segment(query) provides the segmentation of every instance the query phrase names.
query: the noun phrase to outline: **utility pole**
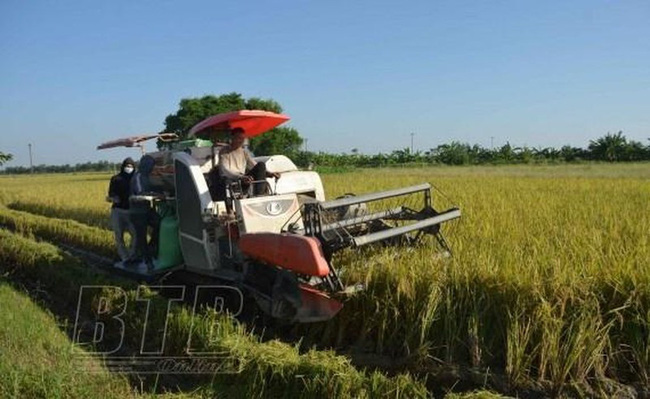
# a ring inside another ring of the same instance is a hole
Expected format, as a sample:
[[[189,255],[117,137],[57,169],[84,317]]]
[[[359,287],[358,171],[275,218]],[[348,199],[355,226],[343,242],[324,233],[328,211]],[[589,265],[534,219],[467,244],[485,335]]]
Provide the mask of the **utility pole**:
[[[28,144],[29,152],[30,166],[30,170],[33,175],[34,172],[33,166],[32,149],[32,144],[30,143]]]
[[[411,132],[410,134],[411,138],[411,154],[415,153],[414,152],[414,137],[415,133]]]
[[[308,148],[307,146],[308,140],[306,137],[304,140],[304,151],[307,152],[307,148]]]
[[[494,150],[494,136],[491,136],[491,149]]]

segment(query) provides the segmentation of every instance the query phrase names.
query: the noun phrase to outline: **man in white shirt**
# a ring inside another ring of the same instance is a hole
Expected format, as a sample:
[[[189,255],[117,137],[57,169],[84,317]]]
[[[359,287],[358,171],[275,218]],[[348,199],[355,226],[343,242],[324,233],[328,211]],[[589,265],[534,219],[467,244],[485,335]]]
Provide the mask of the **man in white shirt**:
[[[266,177],[273,177],[277,179],[281,176],[277,173],[271,173],[266,171],[266,165],[262,162],[256,163],[250,154],[243,146],[245,139],[245,131],[241,128],[235,128],[231,130],[232,139],[229,145],[221,149],[219,156],[218,171],[221,178],[225,180],[227,184],[240,181],[243,189],[247,190],[250,185],[253,181],[264,181]],[[253,192],[254,195],[260,195],[266,192],[266,182],[254,183]]]

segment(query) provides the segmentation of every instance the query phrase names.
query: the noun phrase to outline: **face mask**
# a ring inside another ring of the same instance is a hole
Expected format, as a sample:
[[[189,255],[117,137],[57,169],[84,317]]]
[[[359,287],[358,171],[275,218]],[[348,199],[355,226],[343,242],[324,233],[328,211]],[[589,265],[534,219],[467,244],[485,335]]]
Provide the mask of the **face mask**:
[[[133,169],[135,168],[131,167],[128,166],[124,168],[124,172],[128,174],[130,174],[135,170]]]

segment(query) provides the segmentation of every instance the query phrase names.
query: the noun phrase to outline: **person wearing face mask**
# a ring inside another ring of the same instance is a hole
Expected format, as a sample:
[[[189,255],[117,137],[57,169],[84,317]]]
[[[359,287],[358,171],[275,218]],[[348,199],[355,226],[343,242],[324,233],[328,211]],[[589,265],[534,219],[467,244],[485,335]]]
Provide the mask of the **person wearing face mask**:
[[[135,229],[130,220],[129,211],[130,182],[133,174],[135,162],[130,158],[126,158],[122,163],[120,172],[112,177],[110,181],[107,200],[112,203],[111,212],[111,223],[114,234],[115,243],[120,259],[124,261],[130,258],[133,254],[135,247]],[[127,250],[124,240],[124,234],[127,230],[131,237],[131,244]]]

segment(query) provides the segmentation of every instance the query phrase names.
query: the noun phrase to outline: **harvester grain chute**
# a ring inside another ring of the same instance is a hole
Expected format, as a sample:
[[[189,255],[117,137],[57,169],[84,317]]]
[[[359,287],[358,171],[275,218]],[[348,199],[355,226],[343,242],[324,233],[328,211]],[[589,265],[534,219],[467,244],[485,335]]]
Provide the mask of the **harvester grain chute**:
[[[333,263],[333,255],[340,250],[374,245],[412,245],[426,235],[432,235],[445,253],[451,252],[441,232],[441,224],[460,217],[460,211],[457,207],[438,212],[432,205],[432,188],[428,183],[385,191],[359,195],[347,195],[327,202],[320,177],[315,171],[300,171],[288,157],[280,155],[254,158],[258,162],[265,162],[268,171],[281,174],[280,180],[267,179],[270,194],[255,197],[228,185],[226,198],[213,198],[209,185],[208,173],[217,165],[220,143],[215,140],[214,133],[245,125],[248,136],[261,134],[288,120],[288,116],[262,111],[237,111],[209,117],[190,130],[188,140],[171,142],[169,150],[149,154],[157,161],[152,178],[167,192],[166,198],[150,197],[163,215],[164,232],[160,232],[158,257],[153,263],[157,266],[151,271],[119,264],[115,266],[136,275],[151,278],[179,270],[194,276],[208,284],[214,281],[239,289],[254,300],[262,311],[271,317],[292,322],[311,322],[329,320],[342,308],[339,296],[349,291],[342,282]],[[99,147],[131,146],[128,139],[109,142]],[[172,260],[166,254],[181,254]]]

